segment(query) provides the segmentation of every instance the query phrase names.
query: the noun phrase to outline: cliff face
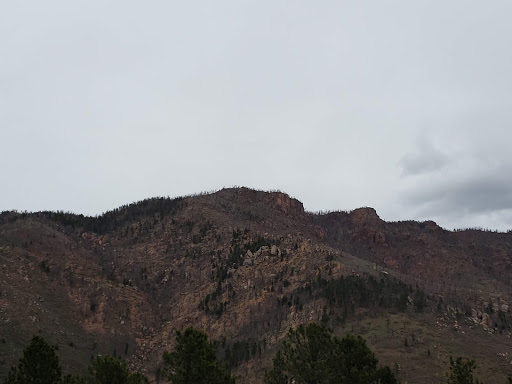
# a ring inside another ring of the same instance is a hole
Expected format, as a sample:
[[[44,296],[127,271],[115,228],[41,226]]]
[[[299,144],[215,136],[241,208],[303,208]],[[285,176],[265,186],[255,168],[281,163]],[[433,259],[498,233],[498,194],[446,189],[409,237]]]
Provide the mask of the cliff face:
[[[173,200],[151,199],[117,209],[96,219],[62,213],[4,214],[0,216],[0,328],[0,373],[15,362],[32,333],[40,333],[59,347],[64,366],[76,372],[83,370],[92,353],[117,353],[156,379],[163,351],[173,348],[175,331],[190,325],[205,329],[212,339],[219,340],[219,356],[225,358],[244,383],[261,383],[263,369],[269,364],[280,338],[290,326],[313,321],[325,321],[338,332],[349,330],[365,335],[384,363],[401,365],[400,374],[412,382],[430,382],[433,374],[442,378],[451,348],[469,352],[471,343],[479,339],[486,347],[480,353],[481,366],[493,368],[496,380],[500,380],[510,367],[507,359],[496,359],[496,354],[510,346],[509,329],[512,323],[508,310],[511,275],[512,235],[473,231],[452,233],[442,229],[432,222],[384,223],[372,208],[320,215],[306,213],[301,202],[281,192],[266,193],[245,188],[233,188],[210,194]],[[420,361],[423,352],[436,348],[436,359]],[[410,329],[416,329],[414,345],[404,349],[404,338],[412,338]],[[377,290],[374,281],[381,282]]]
[[[512,233],[497,233],[474,230],[454,232],[444,230],[433,221],[419,222],[408,221],[387,223],[381,220],[372,208],[360,208],[349,213],[333,213],[323,216],[314,217],[313,221],[324,228],[327,234],[326,243],[336,248],[343,249],[404,275],[408,278],[436,292],[445,292],[457,288],[460,292],[471,291],[479,281],[495,281],[509,286],[511,277]]]

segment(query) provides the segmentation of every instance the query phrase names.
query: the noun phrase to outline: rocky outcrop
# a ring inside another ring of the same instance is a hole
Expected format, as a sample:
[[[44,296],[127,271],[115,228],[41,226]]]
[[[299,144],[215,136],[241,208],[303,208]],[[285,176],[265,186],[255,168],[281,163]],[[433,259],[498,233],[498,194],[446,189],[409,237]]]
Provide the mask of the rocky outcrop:
[[[363,208],[359,208],[354,210],[350,213],[350,217],[353,224],[357,226],[379,226],[383,222],[377,214],[375,209],[368,207]]]
[[[305,213],[303,205],[299,200],[292,198],[288,195],[284,193],[280,192],[276,192],[271,195],[273,195],[276,207],[282,212],[290,216],[303,219],[305,217]]]
[[[0,326],[0,334],[8,336],[6,346],[0,349],[0,364],[5,359],[9,365],[15,359],[4,355],[13,344],[9,335],[18,323],[23,335],[49,330],[59,337],[60,351],[75,357],[111,352],[113,344],[118,352],[130,346],[126,357],[130,364],[155,368],[164,351],[173,348],[175,330],[191,325],[204,329],[215,340],[225,336],[228,343],[249,340],[276,346],[288,327],[329,316],[334,327],[338,324],[328,302],[312,284],[348,276],[374,275],[377,279],[397,279],[414,289],[417,285],[426,292],[427,303],[423,311],[415,309],[418,298],[411,293],[407,297],[407,309],[398,315],[374,306],[354,308],[358,318],[355,330],[375,335],[366,325],[366,319],[381,321],[380,316],[392,317],[400,322],[371,340],[386,347],[378,351],[389,358],[385,363],[395,363],[397,348],[402,349],[404,337],[410,337],[409,324],[420,320],[425,338],[433,331],[437,340],[461,343],[456,349],[468,352],[472,346],[462,346],[464,339],[455,339],[465,332],[472,332],[469,342],[478,341],[490,349],[499,338],[505,339],[511,323],[509,286],[512,276],[510,262],[512,235],[476,231],[448,232],[429,221],[421,223],[413,221],[386,223],[372,207],[320,215],[305,212],[302,203],[281,192],[269,193],[242,188],[231,188],[212,194],[185,198],[177,211],[148,210],[150,201],[101,218],[103,231],[94,232],[94,218],[88,218],[88,228],[81,228],[79,216],[65,223],[35,215],[13,222],[13,215],[0,215]],[[267,348],[261,355],[234,368],[248,384],[260,383],[265,362],[269,362],[275,349]],[[447,333],[431,324],[434,317],[443,317],[442,324],[455,324]],[[67,343],[80,340],[84,353],[78,355]],[[409,370],[411,381],[423,384],[415,379],[413,371]],[[89,348],[99,339],[95,352]],[[108,224],[114,218],[117,224],[111,228]],[[494,368],[492,359],[484,364]],[[435,360],[422,359],[421,365]],[[80,329],[80,336],[71,335]],[[437,351],[447,350],[446,344]]]

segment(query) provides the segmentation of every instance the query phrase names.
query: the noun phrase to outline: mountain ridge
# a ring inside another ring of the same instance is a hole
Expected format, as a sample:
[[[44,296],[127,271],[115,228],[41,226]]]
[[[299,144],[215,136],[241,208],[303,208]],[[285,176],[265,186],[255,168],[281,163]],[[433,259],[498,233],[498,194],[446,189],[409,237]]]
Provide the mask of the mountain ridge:
[[[287,327],[311,321],[325,321],[338,332],[349,330],[371,337],[370,342],[384,363],[396,368],[403,381],[430,382],[426,369],[435,370],[432,377],[443,377],[449,351],[472,352],[466,335],[474,334],[486,348],[476,350],[484,368],[489,367],[490,377],[505,377],[508,360],[495,355],[509,349],[512,320],[507,307],[510,302],[512,234],[470,230],[459,232],[446,231],[433,222],[384,222],[372,208],[317,214],[305,211],[302,203],[282,192],[266,192],[243,188],[228,188],[214,193],[175,198],[154,198],[123,206],[96,217],[57,212],[20,213],[5,212],[0,215],[0,260],[3,276],[0,282],[0,331],[10,336],[0,346],[0,363],[6,366],[16,359],[27,333],[40,332],[59,342],[60,348],[68,354],[70,367],[81,369],[91,353],[116,353],[125,356],[132,365],[144,368],[156,382],[162,351],[172,348],[174,331],[192,325],[204,329],[220,343],[219,356],[230,356],[231,367],[243,382],[258,383]],[[369,293],[373,279],[385,281],[390,297],[381,297],[385,304],[365,301],[354,292],[349,305],[337,296],[330,296],[330,290],[357,277]],[[399,307],[400,287],[388,279],[394,279],[408,286],[406,309]],[[237,351],[240,358],[232,357],[235,346],[262,351],[256,354]],[[435,346],[444,352],[429,360],[422,355]],[[409,327],[417,330],[414,346],[404,347],[404,338],[413,344]],[[410,325],[399,328],[393,321]],[[426,293],[425,304],[421,300],[421,291]]]

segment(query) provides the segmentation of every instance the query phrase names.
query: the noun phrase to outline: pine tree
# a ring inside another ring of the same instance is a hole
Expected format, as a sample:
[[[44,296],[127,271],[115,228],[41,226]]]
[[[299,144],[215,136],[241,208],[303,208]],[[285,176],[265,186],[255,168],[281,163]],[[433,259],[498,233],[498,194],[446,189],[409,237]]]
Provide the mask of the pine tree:
[[[90,384],[145,384],[149,382],[145,376],[139,373],[131,373],[124,362],[121,362],[118,358],[109,356],[96,356],[92,361],[89,367],[89,372],[91,376]]]
[[[447,373],[448,379],[447,384],[481,384],[483,383],[473,378],[473,371],[477,366],[474,360],[466,359],[459,357],[454,360],[450,355],[450,362],[449,373]]]
[[[67,375],[63,377],[61,381],[61,384],[84,384],[86,383],[84,378],[78,376],[72,375]]]
[[[265,374],[265,384],[328,384],[332,383],[343,384],[393,384],[398,383],[389,367],[377,368],[378,361],[361,337],[347,336],[340,340],[332,335],[330,330],[322,325],[311,323],[306,326],[301,325],[296,329],[290,329],[279,351],[273,361],[273,368]]]
[[[174,352],[164,352],[164,369],[169,381],[173,384],[235,384],[235,379],[224,369],[223,369],[217,360],[215,350],[211,342],[208,341],[207,335],[203,332],[190,327],[182,333],[178,331],[176,336],[177,344]]]
[[[290,328],[286,337],[282,344],[281,350],[274,360],[274,364],[273,368],[266,376],[266,384],[281,384],[290,383],[294,381],[298,383],[323,383],[322,377],[331,375],[329,364],[332,359],[332,354],[334,350],[334,345],[333,340],[329,331],[325,326],[312,323],[307,326],[300,325],[297,329]]]
[[[20,360],[18,367],[12,367],[4,384],[56,384],[61,382],[61,368],[59,360],[55,353],[55,348],[49,344],[42,338],[38,336],[34,336],[29,344],[23,352],[23,356]]]

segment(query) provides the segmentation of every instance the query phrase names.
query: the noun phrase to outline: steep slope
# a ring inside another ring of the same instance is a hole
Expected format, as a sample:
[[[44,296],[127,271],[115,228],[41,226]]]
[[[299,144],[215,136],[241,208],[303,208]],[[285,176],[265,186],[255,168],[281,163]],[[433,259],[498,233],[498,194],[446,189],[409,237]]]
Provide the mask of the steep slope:
[[[510,260],[512,235],[476,231],[448,232],[431,222],[386,223],[370,208],[320,215],[307,213],[300,202],[280,192],[269,193],[236,187],[210,194],[174,199],[150,199],[116,209],[96,218],[57,212],[44,212],[29,214],[3,213],[0,217],[0,334],[0,368],[12,365],[33,333],[40,333],[59,346],[64,365],[75,371],[84,370],[92,353],[117,353],[158,381],[162,352],[174,346],[174,332],[189,325],[205,329],[218,343],[219,354],[245,383],[261,383],[262,371],[268,366],[282,336],[290,326],[311,321],[324,321],[338,332],[353,331],[364,335],[383,361],[409,382],[426,383],[444,376],[449,354],[468,354],[478,359],[489,383],[503,381],[506,374],[512,374],[508,358],[512,320],[507,306],[510,301]]]
[[[326,242],[333,247],[344,249],[402,275],[411,281],[420,283],[431,291],[441,294],[448,294],[455,291],[466,298],[474,296],[474,291],[484,291],[490,293],[494,289],[507,293],[512,277],[512,233],[499,233],[474,230],[467,230],[455,232],[444,230],[435,223],[430,221],[420,223],[411,221],[387,223],[381,220],[372,208],[360,208],[349,213],[337,212],[319,216],[312,216],[312,221],[323,227],[326,232]]]

